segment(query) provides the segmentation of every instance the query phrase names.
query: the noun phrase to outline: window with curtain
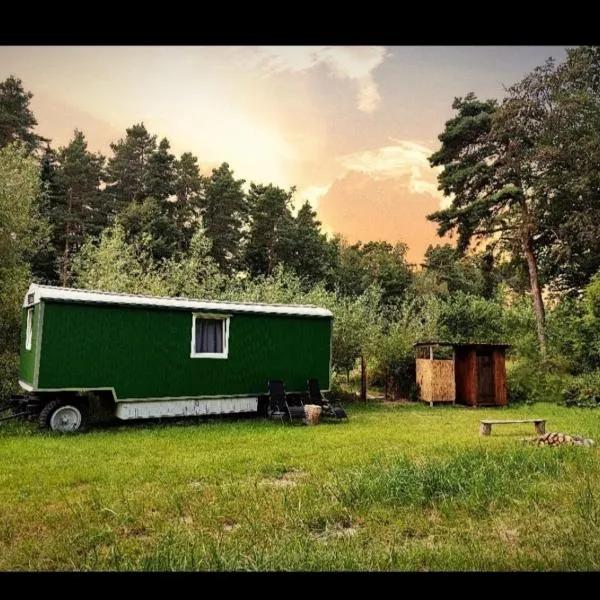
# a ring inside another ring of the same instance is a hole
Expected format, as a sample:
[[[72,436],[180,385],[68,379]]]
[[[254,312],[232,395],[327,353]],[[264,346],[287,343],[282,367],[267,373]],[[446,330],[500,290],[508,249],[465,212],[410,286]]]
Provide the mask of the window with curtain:
[[[203,356],[226,357],[227,353],[227,318],[206,317],[194,315],[194,336],[192,348],[192,356]]]

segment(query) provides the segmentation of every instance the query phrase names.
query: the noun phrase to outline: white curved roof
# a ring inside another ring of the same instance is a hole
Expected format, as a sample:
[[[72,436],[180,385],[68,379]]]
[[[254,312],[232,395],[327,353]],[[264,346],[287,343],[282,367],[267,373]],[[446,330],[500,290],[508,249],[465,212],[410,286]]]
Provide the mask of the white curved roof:
[[[280,304],[244,303],[220,301],[209,301],[176,297],[160,297],[86,290],[51,286],[35,284],[31,284],[26,294],[23,307],[35,304],[44,299],[53,300],[105,304],[133,305],[185,309],[228,311],[240,313],[284,314],[289,315],[328,317],[333,317],[329,310],[311,305]]]

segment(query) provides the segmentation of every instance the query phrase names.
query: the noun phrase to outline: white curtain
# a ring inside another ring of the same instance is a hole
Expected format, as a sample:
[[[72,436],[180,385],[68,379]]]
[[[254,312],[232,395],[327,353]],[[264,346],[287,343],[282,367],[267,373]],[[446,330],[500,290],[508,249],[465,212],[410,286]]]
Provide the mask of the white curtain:
[[[212,319],[196,318],[195,341],[195,353],[223,353],[223,320],[217,319]]]

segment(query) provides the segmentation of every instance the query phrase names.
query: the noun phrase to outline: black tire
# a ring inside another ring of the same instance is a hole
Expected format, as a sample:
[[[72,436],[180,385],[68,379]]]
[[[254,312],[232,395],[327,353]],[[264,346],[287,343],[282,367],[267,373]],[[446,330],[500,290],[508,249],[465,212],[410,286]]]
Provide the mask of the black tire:
[[[70,429],[69,432],[73,432],[82,431],[85,427],[87,420],[87,412],[82,404],[77,402],[71,402],[57,399],[49,402],[45,405],[39,415],[39,425],[41,429],[48,430],[53,430],[51,422],[52,417],[57,410],[64,407],[69,407],[79,412],[81,418],[78,426],[74,429]]]

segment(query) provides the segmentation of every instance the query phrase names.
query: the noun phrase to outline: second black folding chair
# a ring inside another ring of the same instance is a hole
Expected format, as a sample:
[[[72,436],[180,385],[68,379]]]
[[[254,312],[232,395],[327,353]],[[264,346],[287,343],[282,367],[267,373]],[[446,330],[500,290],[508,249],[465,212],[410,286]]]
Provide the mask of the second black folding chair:
[[[332,405],[323,395],[320,389],[319,379],[310,379],[308,383],[309,399],[311,404],[315,404],[322,407],[322,417],[329,418],[337,420],[348,419],[346,412],[340,405]]]

